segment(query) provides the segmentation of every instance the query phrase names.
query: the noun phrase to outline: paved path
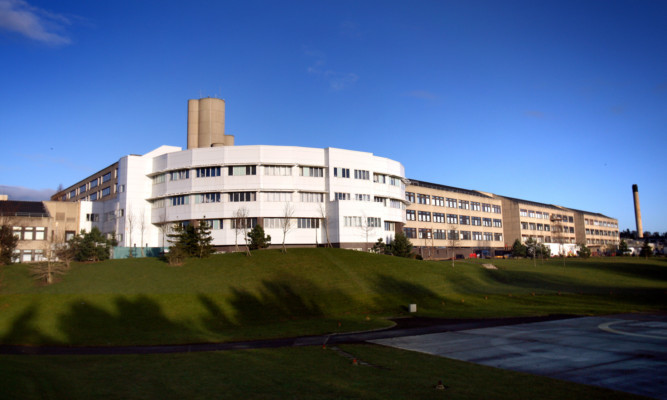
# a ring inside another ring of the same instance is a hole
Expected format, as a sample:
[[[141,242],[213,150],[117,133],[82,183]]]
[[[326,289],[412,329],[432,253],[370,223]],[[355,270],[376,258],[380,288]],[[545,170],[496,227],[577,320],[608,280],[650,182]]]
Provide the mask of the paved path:
[[[637,394],[667,400],[667,315],[624,314],[601,317],[584,317],[447,332],[372,340],[373,343],[426,353],[511,370],[525,372]]]

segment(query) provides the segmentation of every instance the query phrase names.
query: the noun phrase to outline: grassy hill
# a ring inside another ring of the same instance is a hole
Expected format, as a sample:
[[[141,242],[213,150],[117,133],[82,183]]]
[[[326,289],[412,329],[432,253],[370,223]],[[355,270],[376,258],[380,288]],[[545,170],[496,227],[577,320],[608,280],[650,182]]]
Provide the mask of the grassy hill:
[[[336,249],[294,249],[285,254],[273,250],[253,252],[252,258],[239,253],[214,256],[204,260],[188,260],[183,267],[171,267],[156,259],[114,260],[96,264],[77,264],[58,282],[49,286],[38,285],[29,276],[25,265],[0,266],[0,343],[94,345],[183,343],[280,337],[374,328],[388,325],[387,317],[405,315],[408,304],[416,302],[420,316],[453,318],[534,315],[557,313],[586,314],[667,310],[667,263],[665,259],[647,260],[632,258],[567,260],[565,268],[560,260],[549,260],[534,266],[531,260],[492,260],[497,270],[482,268],[482,261],[457,262],[454,268],[450,262],[417,261]]]

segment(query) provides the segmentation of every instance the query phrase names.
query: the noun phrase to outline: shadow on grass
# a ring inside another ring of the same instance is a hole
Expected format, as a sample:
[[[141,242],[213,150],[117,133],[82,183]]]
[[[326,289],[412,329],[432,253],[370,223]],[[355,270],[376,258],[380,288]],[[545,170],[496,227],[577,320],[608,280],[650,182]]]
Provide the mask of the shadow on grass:
[[[376,306],[383,309],[391,309],[403,311],[407,311],[408,305],[412,303],[426,305],[434,305],[444,300],[444,298],[431,290],[422,285],[398,279],[394,277],[386,275],[378,275],[374,281],[374,287],[376,288],[377,296],[375,300]]]

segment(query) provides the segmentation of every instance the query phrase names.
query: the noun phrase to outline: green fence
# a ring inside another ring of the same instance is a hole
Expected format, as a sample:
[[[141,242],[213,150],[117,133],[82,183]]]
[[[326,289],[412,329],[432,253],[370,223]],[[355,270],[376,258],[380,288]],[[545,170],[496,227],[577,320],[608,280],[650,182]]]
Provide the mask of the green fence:
[[[165,252],[165,248],[161,247],[143,247],[145,248],[137,247],[113,247],[112,256],[113,259],[121,259],[128,258],[133,257],[137,258],[144,257],[158,257]]]

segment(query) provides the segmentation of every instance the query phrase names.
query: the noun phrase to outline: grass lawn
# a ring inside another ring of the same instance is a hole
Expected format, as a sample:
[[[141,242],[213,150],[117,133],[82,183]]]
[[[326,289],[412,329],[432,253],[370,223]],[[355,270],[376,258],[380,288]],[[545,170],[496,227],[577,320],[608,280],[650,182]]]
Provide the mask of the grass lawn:
[[[405,315],[408,303],[417,303],[419,316],[466,318],[541,315],[560,313],[585,315],[647,311],[664,311],[667,307],[667,259],[616,258],[580,260],[568,259],[564,268],[561,260],[549,260],[534,266],[532,260],[492,260],[498,270],[483,269],[481,260],[457,262],[453,268],[450,262],[418,261],[337,249],[294,249],[285,254],[273,250],[253,252],[252,258],[240,253],[214,256],[203,260],[188,260],[183,267],[171,267],[156,259],[114,260],[96,264],[77,264],[58,282],[49,286],[37,284],[28,276],[27,267],[21,264],[0,267],[0,344],[120,345],[185,343],[240,340],[304,335],[374,328],[388,325],[387,317]]]
[[[7,399],[205,399],[242,399],[246,398],[277,399],[338,399],[345,398],[392,399],[632,399],[640,397],[614,391],[497,369],[416,353],[370,345],[348,345],[343,350],[374,366],[353,366],[350,360],[330,349],[302,348],[160,355],[112,356],[0,356],[0,399]],[[434,389],[439,379],[449,388],[443,391]]]

